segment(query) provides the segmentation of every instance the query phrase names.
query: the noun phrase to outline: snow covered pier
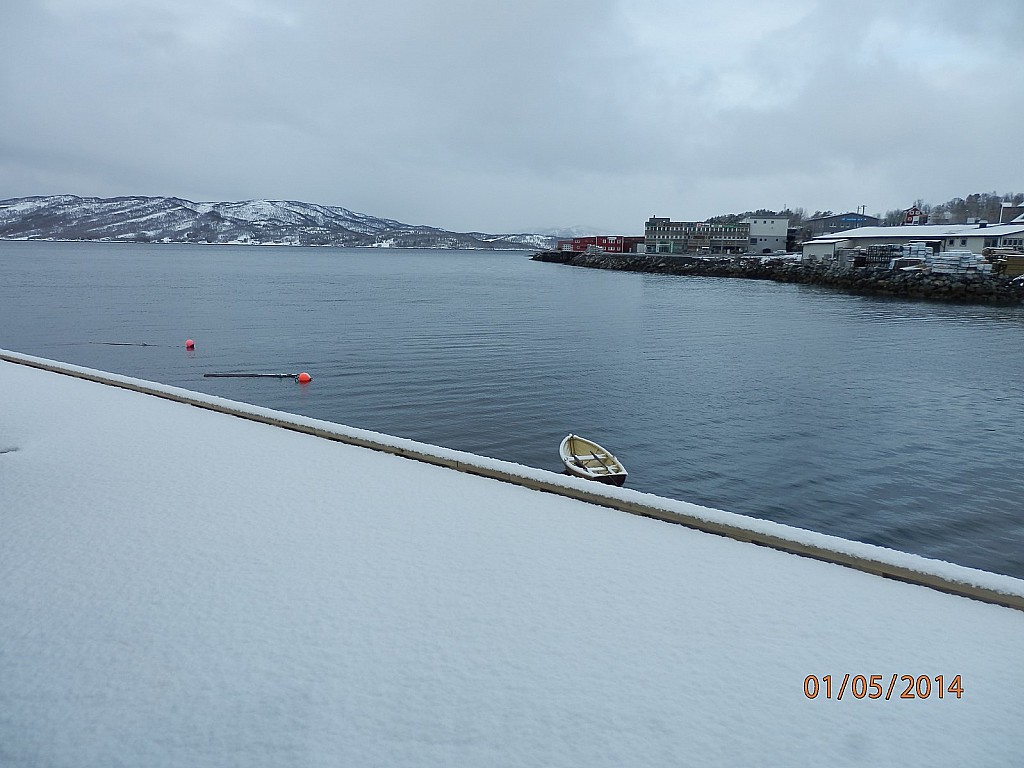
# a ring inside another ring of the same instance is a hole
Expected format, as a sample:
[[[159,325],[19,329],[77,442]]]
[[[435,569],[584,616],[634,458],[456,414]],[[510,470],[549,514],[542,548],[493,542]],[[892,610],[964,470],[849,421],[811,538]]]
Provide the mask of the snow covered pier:
[[[1024,582],[621,489],[601,488],[550,473],[12,353],[0,355],[0,765],[546,765],[1012,765],[1023,753],[1024,611]],[[898,580],[859,571],[859,562]]]

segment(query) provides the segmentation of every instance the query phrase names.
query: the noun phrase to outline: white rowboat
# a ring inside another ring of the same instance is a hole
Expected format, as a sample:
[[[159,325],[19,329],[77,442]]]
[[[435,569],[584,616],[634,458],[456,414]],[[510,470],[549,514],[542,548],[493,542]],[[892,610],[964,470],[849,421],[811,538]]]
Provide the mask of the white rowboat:
[[[622,486],[628,474],[620,461],[612,454],[597,443],[570,433],[560,444],[559,453],[568,473],[583,478],[618,486]]]

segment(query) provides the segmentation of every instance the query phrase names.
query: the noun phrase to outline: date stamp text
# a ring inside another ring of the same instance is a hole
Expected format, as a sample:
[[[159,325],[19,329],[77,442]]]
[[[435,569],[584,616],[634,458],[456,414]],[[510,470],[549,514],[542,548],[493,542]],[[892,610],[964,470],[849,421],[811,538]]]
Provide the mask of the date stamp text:
[[[895,699],[962,698],[964,691],[962,680],[959,674],[951,678],[941,675],[931,676],[894,673],[890,676],[876,675],[852,675],[848,673],[841,677],[829,674],[821,676],[809,675],[803,680],[803,692],[807,699],[843,700],[844,696],[859,699]]]

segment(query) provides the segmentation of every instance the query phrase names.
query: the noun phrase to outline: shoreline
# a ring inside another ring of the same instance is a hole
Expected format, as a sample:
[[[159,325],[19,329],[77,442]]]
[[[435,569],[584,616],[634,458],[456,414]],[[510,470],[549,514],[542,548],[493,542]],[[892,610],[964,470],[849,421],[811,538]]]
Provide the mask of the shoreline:
[[[606,508],[777,551],[956,596],[1024,611],[1024,592],[1020,592],[1021,581],[1012,576],[972,568],[865,543],[624,488],[616,488],[513,463],[234,401],[149,381],[0,349],[0,364],[7,363],[137,393],[268,426],[459,472]]]
[[[703,258],[694,256],[655,254],[627,254],[538,251],[530,259],[537,261],[589,268],[670,275],[748,279],[822,286],[851,293],[969,304],[1018,305],[1024,304],[1024,283],[997,276],[973,273],[959,274],[934,274],[922,272],[907,272],[866,268],[840,268],[784,262],[780,260],[736,257]]]
[[[0,603],[5,607],[0,627],[0,736],[5,766],[210,765],[493,765],[509,754],[529,765],[645,766],[851,763],[851,733],[867,745],[860,762],[885,764],[887,755],[912,755],[918,764],[1011,764],[1024,750],[1019,711],[1024,612],[785,552],[656,520],[307,433],[307,426],[341,437],[371,437],[365,431],[46,359],[3,352],[4,427],[0,436]],[[1024,581],[607,486],[592,490],[621,501],[651,502],[710,521],[733,521],[989,589],[1019,604]],[[595,483],[377,434],[373,441],[589,490]],[[268,424],[263,418],[292,422],[299,430]]]

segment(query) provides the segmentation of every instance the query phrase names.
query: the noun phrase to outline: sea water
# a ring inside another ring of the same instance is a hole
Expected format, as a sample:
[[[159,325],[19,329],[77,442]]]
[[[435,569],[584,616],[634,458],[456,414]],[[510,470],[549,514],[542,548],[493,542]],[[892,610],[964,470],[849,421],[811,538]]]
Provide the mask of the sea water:
[[[592,438],[617,454],[630,472],[627,487],[1024,578],[1024,416],[1024,308],[942,304],[850,295],[816,287],[743,280],[663,276],[585,269],[530,261],[526,252],[497,252],[89,243],[0,242],[0,347],[11,349],[560,472],[557,444],[570,431]],[[314,376],[306,387],[288,379],[204,378],[215,372],[299,373]]]

